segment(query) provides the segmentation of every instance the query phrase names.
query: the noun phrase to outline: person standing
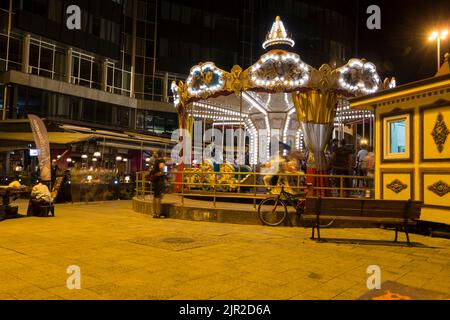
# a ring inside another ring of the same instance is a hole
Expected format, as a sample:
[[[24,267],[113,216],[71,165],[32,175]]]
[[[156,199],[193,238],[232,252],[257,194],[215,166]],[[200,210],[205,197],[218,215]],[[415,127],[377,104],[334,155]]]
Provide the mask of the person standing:
[[[363,166],[363,162],[368,153],[367,146],[368,145],[361,145],[361,150],[358,151],[356,158],[356,168],[355,172],[357,176],[366,176],[366,170]],[[365,179],[357,179],[356,187],[364,187],[366,186]]]
[[[352,175],[352,156],[353,152],[351,148],[347,147],[345,139],[342,139],[339,146],[331,156],[330,164],[332,168],[335,175],[344,176],[348,176]],[[345,189],[343,193],[345,197],[349,195],[349,190],[352,186],[352,182],[351,178],[343,178],[343,186],[346,190]],[[340,186],[340,183],[337,183],[340,179],[339,177],[336,182],[336,186]]]
[[[149,169],[152,170],[154,165],[157,158],[157,151],[153,151],[151,157],[149,159]]]
[[[375,166],[375,153],[373,152],[373,148],[371,145],[368,149],[368,153],[364,159],[362,163],[362,167],[365,171],[368,179],[367,178],[368,182],[367,185],[370,190],[367,190],[366,195],[367,196],[371,198],[372,194],[371,190],[373,189],[374,185],[374,179],[373,181],[374,176]]]
[[[357,167],[357,171],[358,175],[362,176],[366,174],[365,173],[362,167],[362,164],[364,160],[368,153],[367,147],[366,145],[362,145],[361,148],[362,149],[358,152],[356,161],[357,161],[356,165]]]
[[[161,203],[163,196],[165,184],[165,172],[164,174],[165,163],[164,154],[162,150],[160,150],[156,153],[156,157],[151,173],[153,185],[153,208],[154,218],[165,218],[165,215],[162,215],[161,210]]]

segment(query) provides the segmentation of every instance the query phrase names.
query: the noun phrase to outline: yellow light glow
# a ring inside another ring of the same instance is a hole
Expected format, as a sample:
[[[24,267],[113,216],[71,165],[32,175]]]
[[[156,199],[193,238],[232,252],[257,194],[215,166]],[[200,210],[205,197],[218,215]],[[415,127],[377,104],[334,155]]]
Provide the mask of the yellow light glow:
[[[446,29],[444,30],[438,31],[434,31],[431,33],[429,37],[429,41],[436,41],[438,38],[442,40],[446,39],[446,38],[448,35],[448,30]]]
[[[436,40],[439,34],[437,31],[433,31],[435,32],[432,32],[429,38],[430,41],[432,41]]]

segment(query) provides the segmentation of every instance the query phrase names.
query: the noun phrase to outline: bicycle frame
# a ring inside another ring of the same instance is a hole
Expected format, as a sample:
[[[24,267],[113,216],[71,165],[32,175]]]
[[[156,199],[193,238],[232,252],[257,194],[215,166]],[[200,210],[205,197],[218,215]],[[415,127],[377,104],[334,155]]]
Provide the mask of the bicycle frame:
[[[279,195],[277,197],[277,202],[281,200],[281,201],[286,202],[296,210],[296,215],[301,215],[304,208],[298,205],[299,201],[303,201],[301,199],[301,195],[293,195],[289,193],[284,190],[284,185],[281,185],[281,191]]]

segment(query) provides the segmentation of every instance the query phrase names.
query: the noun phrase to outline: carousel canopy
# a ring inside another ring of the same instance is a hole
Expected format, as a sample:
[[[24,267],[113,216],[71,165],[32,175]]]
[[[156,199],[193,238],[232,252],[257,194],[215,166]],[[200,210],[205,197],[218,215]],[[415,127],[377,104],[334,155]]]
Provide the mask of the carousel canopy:
[[[381,81],[374,64],[363,59],[350,59],[346,65],[335,69],[326,64],[316,69],[304,62],[298,54],[289,50],[296,44],[290,37],[280,17],[276,17],[275,21],[262,46],[267,51],[253,65],[244,70],[238,65],[233,66],[229,72],[219,68],[212,62],[204,62],[192,67],[186,82],[171,83],[174,96],[174,104],[178,111],[181,129],[189,126],[193,119],[198,118],[212,121],[214,126],[238,124],[244,127],[253,136],[253,147],[255,151],[259,130],[265,129],[269,138],[275,129],[281,134],[283,143],[299,146],[302,133],[300,122],[334,123],[339,100],[351,97],[367,95],[393,85],[389,80]],[[340,114],[341,118],[345,118],[345,108]]]

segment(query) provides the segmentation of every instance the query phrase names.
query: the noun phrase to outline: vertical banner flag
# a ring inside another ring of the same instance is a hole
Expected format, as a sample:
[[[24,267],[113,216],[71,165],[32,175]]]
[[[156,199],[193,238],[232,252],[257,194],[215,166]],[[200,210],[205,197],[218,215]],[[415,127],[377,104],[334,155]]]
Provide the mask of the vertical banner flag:
[[[29,114],[28,117],[30,121],[30,125],[33,133],[33,137],[36,145],[36,147],[39,151],[38,157],[39,161],[40,175],[41,180],[46,181],[51,181],[51,169],[50,148],[47,130],[44,123],[38,116]]]

